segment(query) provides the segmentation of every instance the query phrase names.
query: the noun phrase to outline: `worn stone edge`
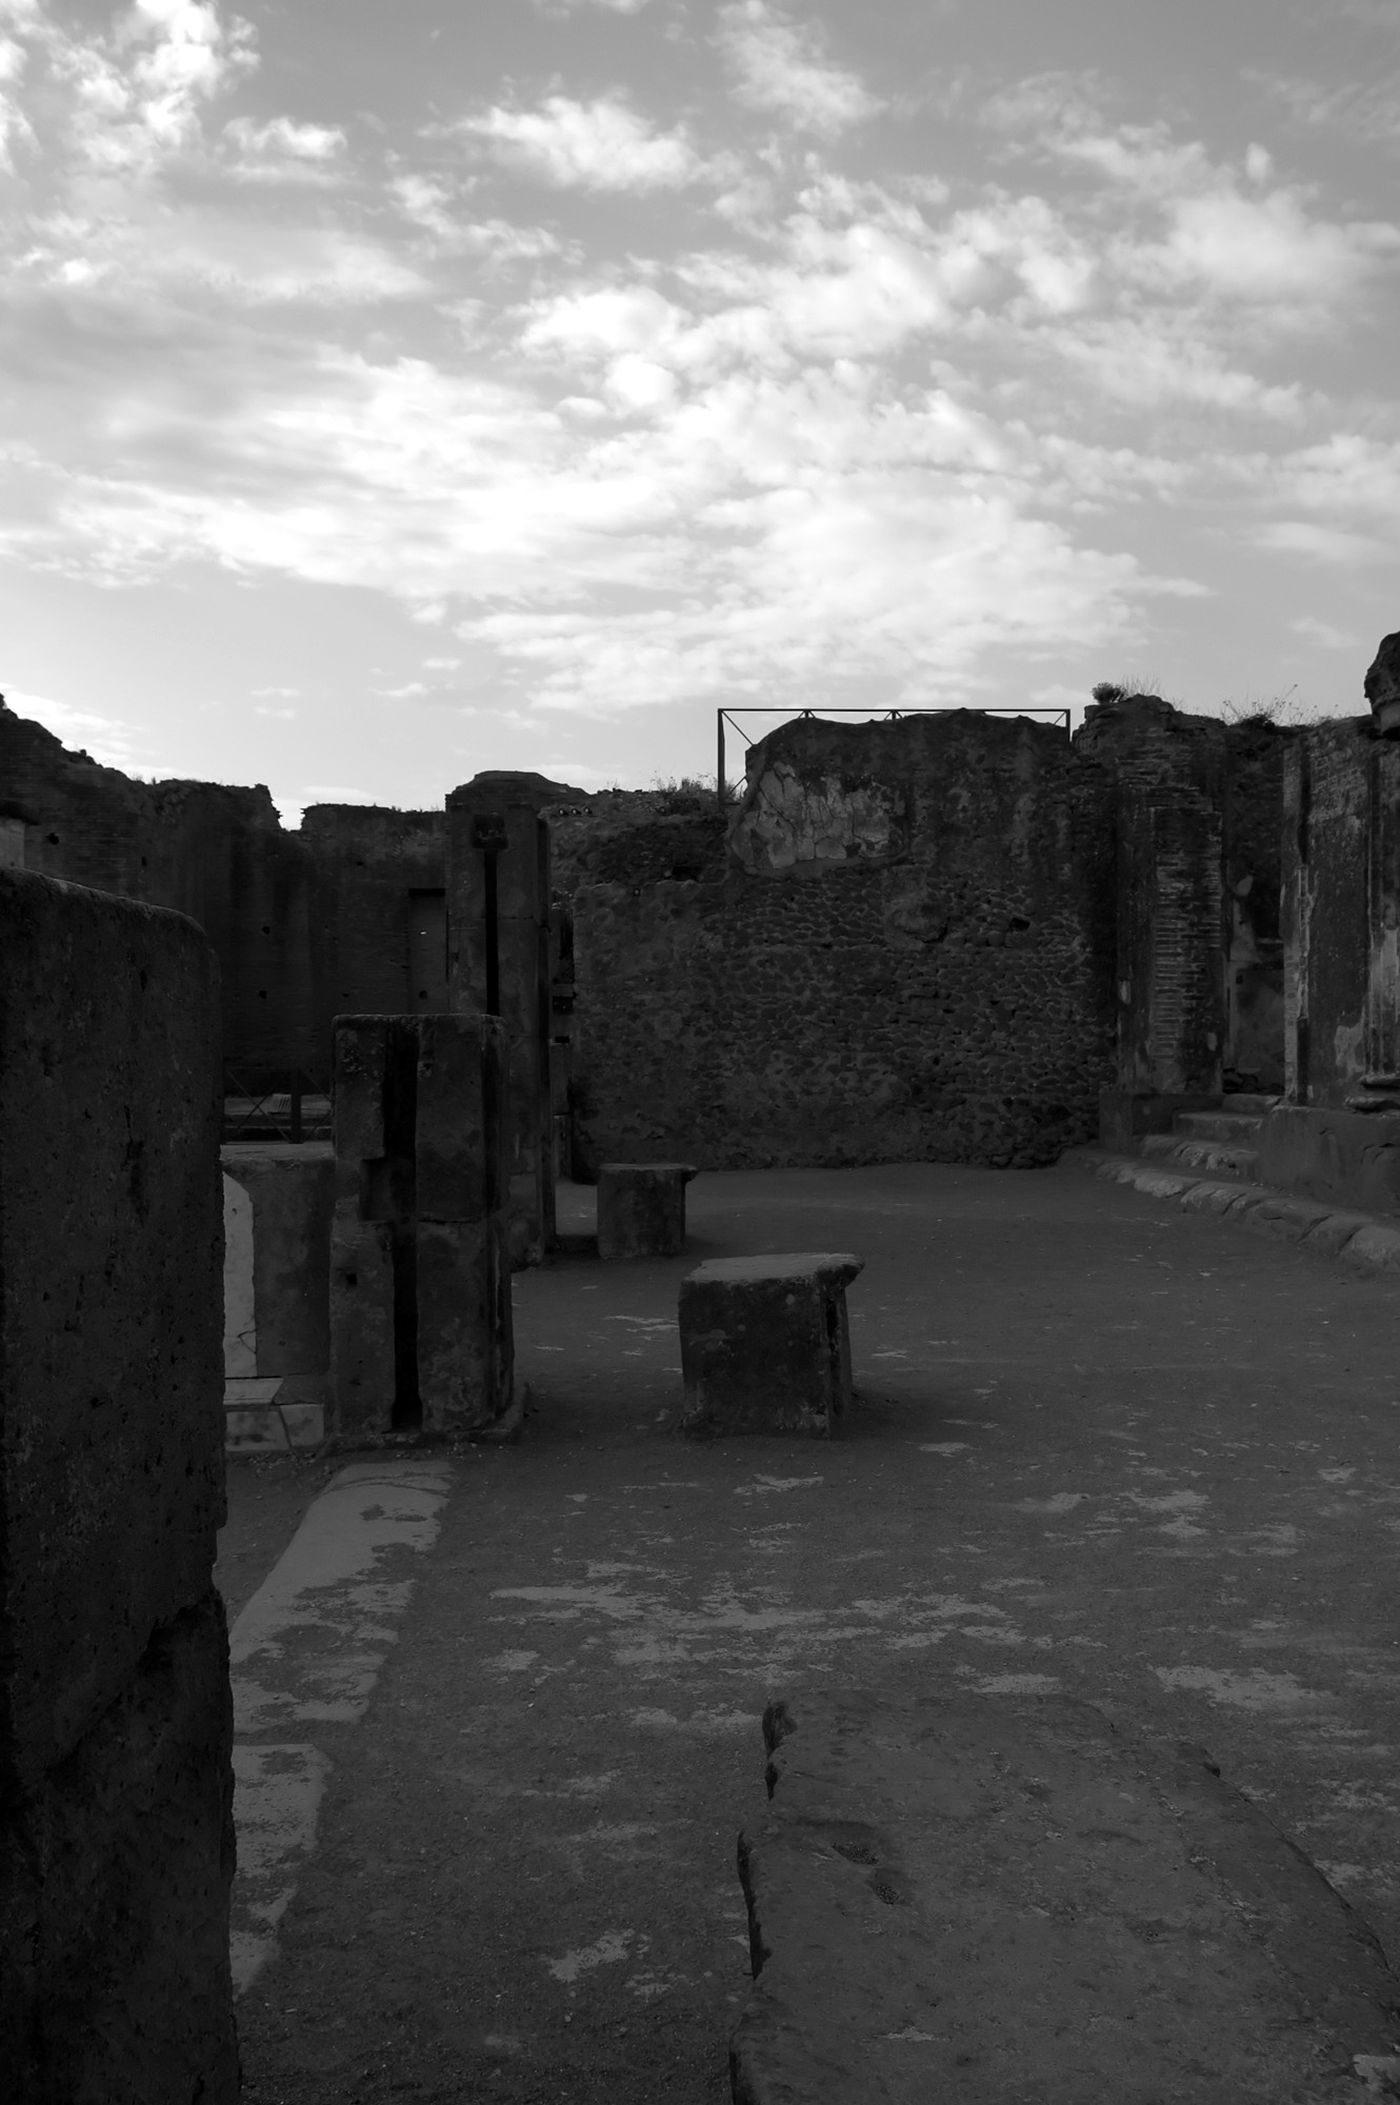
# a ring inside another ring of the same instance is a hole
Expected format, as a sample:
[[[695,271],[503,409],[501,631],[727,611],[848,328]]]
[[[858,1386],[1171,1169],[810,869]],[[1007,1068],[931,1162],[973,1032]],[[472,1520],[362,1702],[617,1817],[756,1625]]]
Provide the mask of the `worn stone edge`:
[[[1138,1158],[1091,1148],[1068,1149],[1058,1165],[1124,1184],[1148,1196],[1175,1200],[1183,1209],[1214,1213],[1328,1257],[1340,1258],[1360,1269],[1400,1272],[1400,1224],[1392,1226],[1371,1215],[1302,1198],[1256,1182],[1239,1182],[1162,1168]]]

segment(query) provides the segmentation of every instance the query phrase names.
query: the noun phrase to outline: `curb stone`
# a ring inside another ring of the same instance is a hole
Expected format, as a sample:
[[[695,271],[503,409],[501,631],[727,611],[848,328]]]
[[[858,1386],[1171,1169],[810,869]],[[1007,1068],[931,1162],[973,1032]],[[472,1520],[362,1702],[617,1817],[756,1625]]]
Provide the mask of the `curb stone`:
[[[1175,1200],[1182,1208],[1236,1219],[1259,1232],[1292,1242],[1320,1255],[1343,1260],[1362,1270],[1400,1271],[1400,1224],[1392,1225],[1373,1216],[1290,1195],[1259,1183],[1233,1183],[1158,1169],[1136,1158],[1089,1148],[1067,1149],[1057,1166],[1087,1172],[1130,1187],[1152,1197]]]

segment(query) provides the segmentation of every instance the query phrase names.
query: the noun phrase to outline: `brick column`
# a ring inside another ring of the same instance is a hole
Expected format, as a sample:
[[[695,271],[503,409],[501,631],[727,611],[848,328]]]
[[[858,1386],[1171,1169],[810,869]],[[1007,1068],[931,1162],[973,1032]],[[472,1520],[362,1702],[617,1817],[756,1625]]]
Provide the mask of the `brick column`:
[[[1101,1137],[1110,1144],[1127,1144],[1146,1131],[1166,1129],[1175,1110],[1215,1104],[1221,1092],[1227,1023],[1225,977],[1228,942],[1224,894],[1224,815],[1226,803],[1227,733],[1221,722],[1180,712],[1157,696],[1131,695],[1088,712],[1075,749],[1107,766],[1116,781],[1117,849],[1117,1080],[1101,1102]]]
[[[447,876],[449,1003],[456,1014],[500,1016],[507,1044],[506,1145],[509,1165],[511,1257],[516,1264],[536,1262],[555,1239],[554,1180],[550,1068],[551,996],[549,834],[547,825],[524,791],[531,778],[496,773],[455,789],[447,798]]]

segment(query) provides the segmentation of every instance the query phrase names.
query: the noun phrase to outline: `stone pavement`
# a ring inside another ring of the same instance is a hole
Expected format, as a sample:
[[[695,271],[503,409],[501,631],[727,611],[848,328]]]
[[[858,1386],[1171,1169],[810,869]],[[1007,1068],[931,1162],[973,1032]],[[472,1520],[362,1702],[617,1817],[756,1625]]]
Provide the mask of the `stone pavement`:
[[[337,2099],[548,2100],[551,2105],[718,2105],[728,2094],[727,2037],[750,1984],[735,1842],[764,1809],[761,1715],[770,1698],[849,1688],[1008,1698],[1048,1691],[1089,1700],[1127,1731],[1195,1740],[1361,1910],[1391,1954],[1400,1952],[1400,1633],[1395,1608],[1400,1521],[1400,1286],[1383,1270],[1353,1268],[1095,1176],[903,1166],[700,1176],[690,1188],[688,1248],[680,1258],[609,1265],[575,1255],[515,1280],[518,1357],[536,1397],[520,1446],[447,1456],[451,1487],[391,1613],[373,1613],[379,1679],[359,1719],[285,1714],[278,1732],[322,1757],[318,1837],[280,1922],[280,1948],[239,2004],[248,2105],[326,2105]],[[848,1295],[857,1406],[848,1439],[678,1441],[677,1284],[703,1258],[832,1246],[867,1259]]]

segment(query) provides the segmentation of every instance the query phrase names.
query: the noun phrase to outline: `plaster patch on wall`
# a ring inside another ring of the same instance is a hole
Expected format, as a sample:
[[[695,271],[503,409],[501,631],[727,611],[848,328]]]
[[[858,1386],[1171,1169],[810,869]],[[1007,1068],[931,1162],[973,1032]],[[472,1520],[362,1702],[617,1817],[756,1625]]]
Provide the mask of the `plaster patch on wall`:
[[[887,785],[872,781],[849,783],[838,774],[803,775],[787,761],[770,762],[752,787],[730,834],[730,852],[742,867],[756,874],[772,874],[804,865],[884,861],[903,850],[906,830],[897,807],[897,794]]]

